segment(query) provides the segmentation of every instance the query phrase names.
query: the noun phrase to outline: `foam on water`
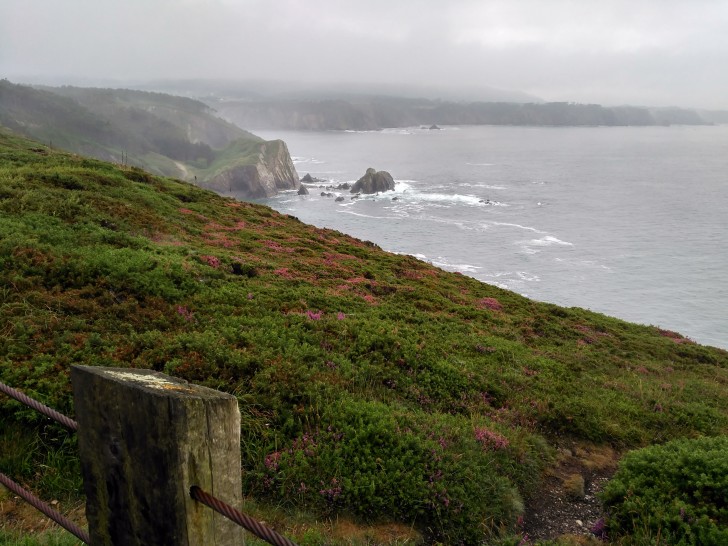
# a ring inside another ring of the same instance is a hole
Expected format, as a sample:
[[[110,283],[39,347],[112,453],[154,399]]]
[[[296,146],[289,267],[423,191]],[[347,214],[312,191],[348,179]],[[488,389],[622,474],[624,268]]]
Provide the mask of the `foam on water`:
[[[304,163],[319,164],[323,164],[326,162],[312,157],[311,158],[295,156],[292,156],[291,159],[294,164]]]
[[[548,235],[541,238],[528,241],[528,244],[534,246],[547,246],[558,245],[573,246],[573,243],[564,241],[552,236]]]
[[[463,273],[474,273],[483,268],[474,265],[461,263],[461,264],[449,262],[447,258],[442,257],[438,257],[430,262],[434,265],[441,268],[452,271],[457,271]]]
[[[545,236],[537,239],[533,239],[526,241],[519,241],[515,243],[520,246],[522,253],[531,255],[539,253],[543,248],[554,246],[564,246],[573,247],[573,243],[567,242],[550,235]]]
[[[399,217],[391,216],[376,216],[352,211],[348,210],[338,210],[337,212],[349,214],[360,217],[372,219],[377,219],[381,220],[388,219],[396,219]]]
[[[521,225],[522,224],[503,222],[491,222],[488,224],[495,226],[509,227],[513,227],[518,229],[530,231],[540,234],[545,234],[546,232],[533,227]]]
[[[711,273],[727,269],[726,254],[716,251],[726,240],[725,210],[728,206],[728,188],[725,184],[728,156],[724,152],[728,126],[679,128],[534,128],[484,127],[448,127],[442,132],[419,127],[348,135],[341,132],[280,132],[261,135],[268,139],[283,138],[296,156],[299,171],[325,169],[318,177],[338,179],[324,184],[333,186],[361,175],[362,159],[405,179],[397,181],[396,190],[352,200],[346,191],[344,204],[317,197],[318,191],[306,198],[286,194],[277,197],[280,208],[308,222],[356,234],[392,250],[434,260],[435,264],[544,301],[587,308],[626,319],[679,331],[701,342],[728,347],[728,318],[719,310],[728,307],[728,291],[722,289],[722,277]],[[680,233],[679,237],[665,237],[665,233]],[[613,161],[616,148],[621,161]]]
[[[420,253],[410,254],[420,260],[440,268],[450,271],[460,272],[466,274],[475,274],[479,270],[483,268],[480,266],[464,263],[453,263],[446,257],[439,256],[435,259],[431,259],[425,255]]]
[[[508,189],[505,186],[480,183],[460,183],[459,186],[464,187],[471,187],[488,189],[497,190],[504,190]]]

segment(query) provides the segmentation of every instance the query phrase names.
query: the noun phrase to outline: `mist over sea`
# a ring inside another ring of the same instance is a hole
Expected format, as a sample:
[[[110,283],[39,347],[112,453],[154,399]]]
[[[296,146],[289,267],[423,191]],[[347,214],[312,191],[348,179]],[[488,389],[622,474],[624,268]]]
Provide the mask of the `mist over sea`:
[[[410,254],[448,270],[460,272],[538,300],[590,309],[623,319],[677,331],[698,342],[728,349],[728,126],[618,127],[585,128],[464,126],[432,130],[416,128],[363,132],[256,131],[262,138],[286,140],[300,177],[308,173],[333,185],[357,180],[368,167],[389,171],[398,183],[396,191],[351,201],[349,193],[309,186],[310,196],[284,193],[262,202],[317,226],[332,228],[376,243],[386,250]],[[343,203],[319,195],[323,191],[345,196]]]

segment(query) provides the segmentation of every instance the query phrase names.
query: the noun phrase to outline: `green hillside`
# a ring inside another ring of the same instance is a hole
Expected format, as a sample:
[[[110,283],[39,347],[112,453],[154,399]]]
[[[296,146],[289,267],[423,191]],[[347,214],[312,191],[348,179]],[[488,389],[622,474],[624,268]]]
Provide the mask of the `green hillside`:
[[[0,379],[73,416],[68,367],[74,364],[151,368],[236,395],[241,403],[245,496],[266,514],[275,513],[280,529],[303,541],[316,523],[348,518],[357,525],[394,523],[414,529],[425,542],[476,544],[486,539],[517,545],[524,508],[542,493],[543,479],[565,449],[576,452],[611,448],[620,452],[673,439],[724,435],[728,430],[728,352],[695,344],[676,333],[635,325],[588,311],[537,302],[462,275],[446,272],[412,257],[386,253],[371,243],[309,225],[265,207],[224,198],[186,183],[53,150],[0,129]],[[0,396],[0,468],[42,494],[75,499],[82,494],[72,438],[16,403]],[[301,511],[309,515],[308,528],[294,518]],[[329,544],[351,543],[328,537]]]
[[[158,93],[121,89],[82,88],[65,86],[35,88],[0,80],[0,124],[51,147],[122,164],[136,166],[152,173],[192,181],[207,187],[220,185],[218,178],[243,164],[284,172],[283,178],[275,182],[281,187],[296,187],[298,179],[287,151],[273,161],[265,156],[280,148],[279,140],[270,143],[216,116],[208,106],[191,99]],[[255,181],[239,177],[235,188],[240,194],[261,197]]]

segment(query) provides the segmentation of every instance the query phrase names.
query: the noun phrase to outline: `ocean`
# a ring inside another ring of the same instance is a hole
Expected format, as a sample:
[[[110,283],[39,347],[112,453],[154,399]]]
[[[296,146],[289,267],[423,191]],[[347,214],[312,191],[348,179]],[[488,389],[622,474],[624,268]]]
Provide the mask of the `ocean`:
[[[387,251],[410,254],[449,271],[456,271],[541,301],[589,309],[626,320],[677,331],[698,342],[728,349],[728,126],[616,127],[563,128],[549,127],[460,126],[431,130],[419,127],[366,132],[338,132],[256,131],[262,138],[286,140],[300,177],[308,173],[326,182],[309,185],[310,196],[287,192],[261,202],[313,225],[331,228],[374,242]],[[353,200],[347,191],[318,188],[356,181],[369,167],[390,172],[397,182],[395,191]],[[345,198],[342,203],[320,195],[323,190]]]

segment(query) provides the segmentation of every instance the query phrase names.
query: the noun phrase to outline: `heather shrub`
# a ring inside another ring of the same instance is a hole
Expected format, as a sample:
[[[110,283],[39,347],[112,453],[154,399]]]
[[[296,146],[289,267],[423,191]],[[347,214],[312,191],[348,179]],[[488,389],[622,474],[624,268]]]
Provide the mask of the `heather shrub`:
[[[728,436],[694,439],[681,439],[658,446],[653,446],[629,453],[620,464],[620,468],[603,492],[603,500],[610,513],[608,524],[610,535],[632,535],[626,539],[627,543],[644,544],[659,540],[660,544],[687,545],[728,544]]]
[[[514,455],[505,436],[449,417],[435,417],[395,411],[383,404],[349,399],[325,410],[320,427],[301,433],[290,442],[273,444],[257,466],[246,474],[248,486],[283,501],[313,506],[328,514],[351,513],[367,519],[391,518],[412,523],[426,535],[449,544],[477,543],[485,536],[495,536],[503,529],[511,529],[524,507],[516,485],[507,477],[503,466]],[[533,457],[534,453],[521,453],[524,460]]]

